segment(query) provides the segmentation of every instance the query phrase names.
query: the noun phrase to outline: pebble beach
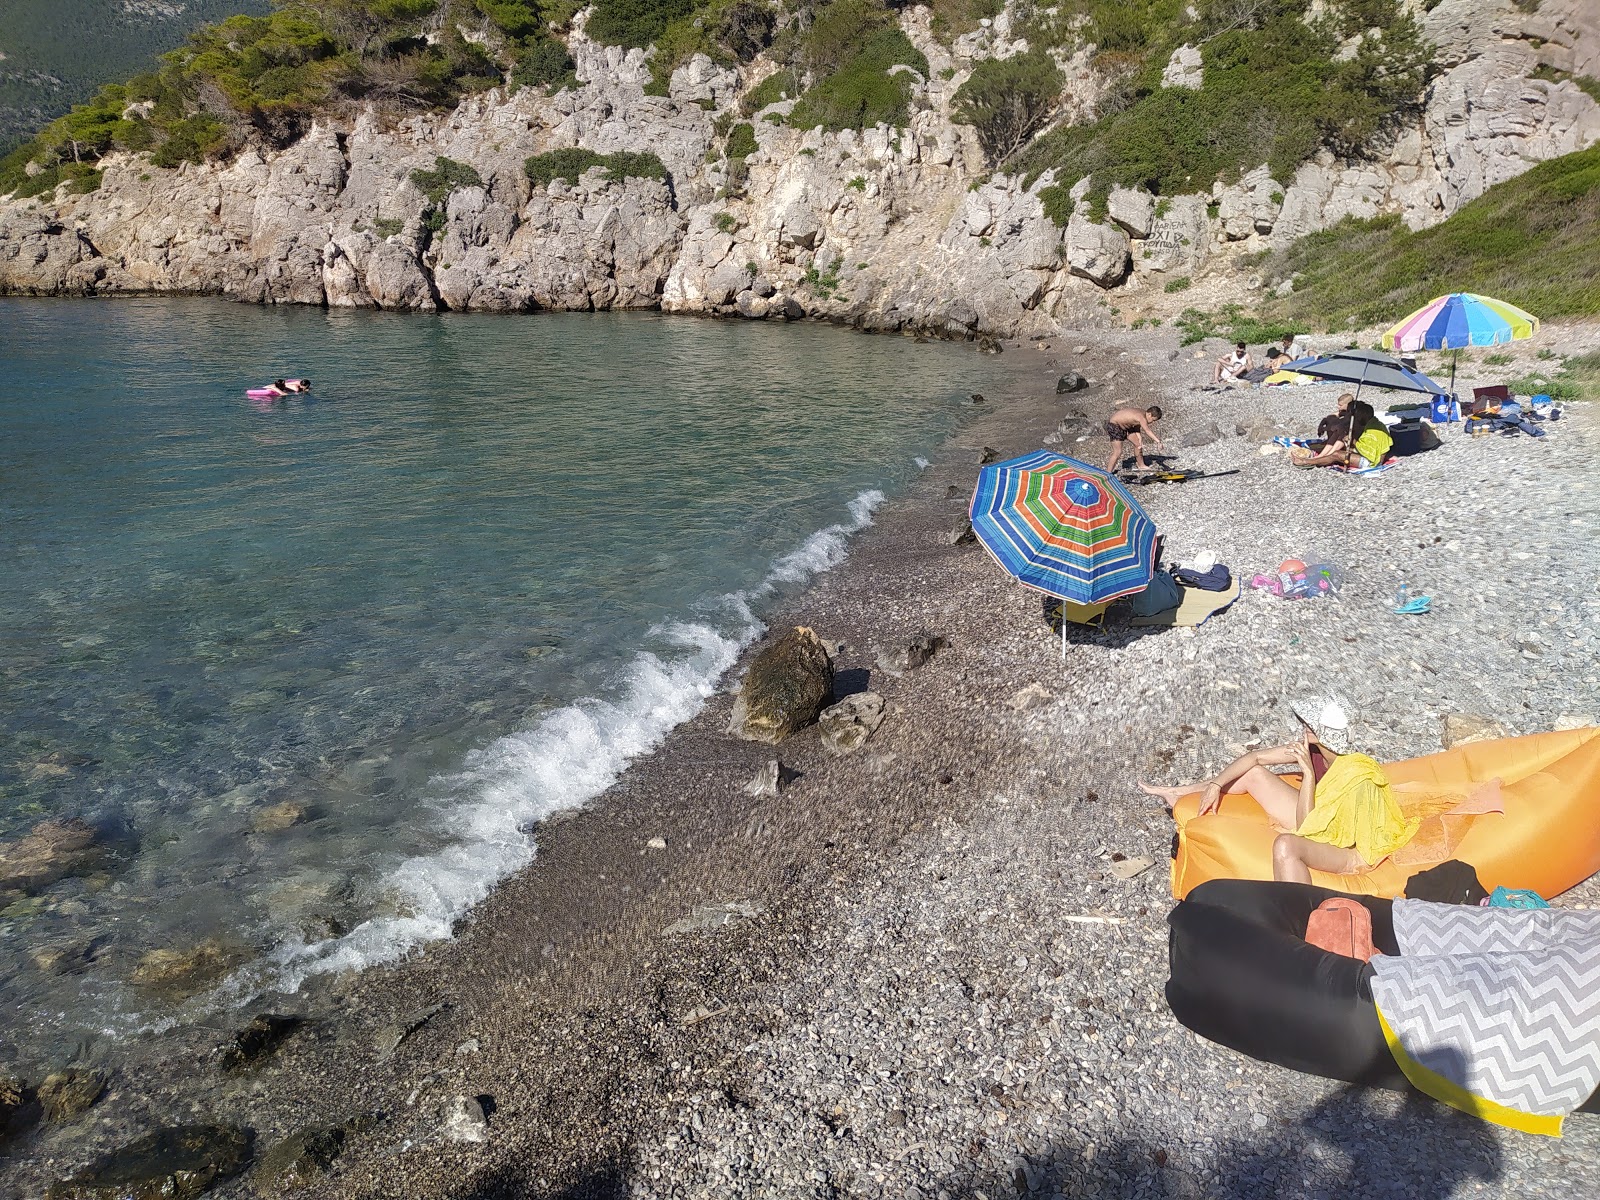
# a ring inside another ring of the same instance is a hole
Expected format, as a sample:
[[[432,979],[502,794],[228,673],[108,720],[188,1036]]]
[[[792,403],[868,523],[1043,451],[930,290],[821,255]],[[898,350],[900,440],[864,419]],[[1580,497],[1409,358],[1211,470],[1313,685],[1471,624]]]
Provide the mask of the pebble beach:
[[[1365,1091],[1260,1063],[1196,1038],[1173,1019],[1164,1002],[1172,820],[1133,782],[1183,783],[1293,734],[1290,702],[1333,689],[1351,702],[1356,747],[1384,761],[1432,753],[1470,717],[1517,735],[1600,720],[1600,595],[1594,590],[1600,497],[1591,468],[1600,439],[1591,405],[1570,405],[1544,438],[1469,438],[1447,426],[1440,447],[1369,478],[1293,469],[1270,438],[1313,430],[1340,387],[1206,390],[1218,346],[1179,347],[1176,333],[1156,330],[1007,343],[986,396],[913,487],[770,626],[772,637],[804,624],[833,646],[839,692],[878,692],[886,717],[859,751],[836,757],[808,729],[773,748],[727,736],[738,667],[701,711],[587,809],[541,826],[539,858],[471,914],[452,940],[399,965],[352,975],[307,1002],[309,1018],[267,1060],[196,1102],[183,1071],[225,1031],[194,1029],[144,1078],[112,1081],[118,1122],[47,1134],[12,1176],[29,1196],[125,1139],[127,1127],[204,1118],[252,1127],[258,1156],[313,1130],[341,1130],[322,1166],[256,1167],[214,1193],[348,1197],[961,1197],[1592,1196],[1600,1191],[1600,1119],[1574,1116],[1558,1141],[1490,1127],[1418,1095]],[[1072,629],[1063,651],[1030,593],[959,533],[981,460],[1051,446],[1099,465],[1108,451],[1099,423],[1121,403],[1161,404],[1167,452],[1214,477],[1135,488],[1179,562],[1207,549],[1245,580],[1289,557],[1338,565],[1344,584],[1337,597],[1293,602],[1252,590],[1198,629]],[[894,676],[878,660],[923,632],[945,642],[926,664]],[[1424,616],[1391,613],[1400,584],[1434,599]],[[774,756],[783,764],[776,796],[745,787]],[[1592,907],[1600,893],[1592,879],[1558,902]],[[1074,370],[1092,383],[1057,396],[1055,379]],[[1555,332],[1554,345],[1596,340],[1584,328]]]

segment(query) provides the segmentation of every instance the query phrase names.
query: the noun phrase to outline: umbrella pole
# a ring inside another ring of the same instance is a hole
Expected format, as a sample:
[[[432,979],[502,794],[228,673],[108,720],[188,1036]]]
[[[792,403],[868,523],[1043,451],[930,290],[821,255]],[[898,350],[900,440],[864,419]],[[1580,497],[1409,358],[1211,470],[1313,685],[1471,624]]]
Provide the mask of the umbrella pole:
[[[1067,622],[1065,610],[1066,599],[1062,597],[1061,620],[1061,654],[1062,662],[1065,663],[1067,658]]]

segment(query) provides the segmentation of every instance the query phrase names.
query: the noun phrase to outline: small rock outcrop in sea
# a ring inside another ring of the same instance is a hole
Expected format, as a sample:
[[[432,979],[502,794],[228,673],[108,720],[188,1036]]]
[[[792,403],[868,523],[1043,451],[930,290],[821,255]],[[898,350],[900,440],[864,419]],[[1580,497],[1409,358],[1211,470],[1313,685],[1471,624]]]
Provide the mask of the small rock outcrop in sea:
[[[903,644],[892,647],[881,652],[877,660],[878,668],[889,676],[897,678],[929,661],[935,654],[947,644],[944,638],[921,631]]]
[[[832,696],[834,683],[833,663],[820,637],[809,627],[798,627],[759,653],[750,664],[732,712],[730,732],[748,740],[777,744],[800,729],[814,723]]]
[[[822,744],[830,753],[841,756],[859,750],[883,722],[886,707],[884,699],[880,694],[868,691],[852,695],[824,710],[819,717]]]
[[[304,1022],[304,1018],[292,1015],[260,1014],[234,1036],[233,1042],[222,1051],[219,1061],[224,1070],[235,1071],[258,1063],[274,1054],[280,1045]]]
[[[53,1123],[71,1120],[85,1113],[99,1100],[106,1090],[108,1078],[104,1072],[83,1068],[67,1068],[46,1077],[38,1089],[38,1097],[46,1120]]]
[[[301,1187],[327,1174],[345,1147],[347,1129],[343,1125],[302,1129],[279,1141],[261,1157],[251,1179],[257,1193],[264,1197],[277,1197],[292,1189]]]
[[[1057,394],[1068,394],[1086,389],[1089,385],[1089,380],[1078,372],[1069,372],[1064,374],[1058,379],[1055,390]]]
[[[90,871],[101,865],[105,851],[99,832],[86,821],[75,817],[56,817],[39,822],[29,833],[14,841],[0,844],[0,905],[21,897],[36,894],[65,877]]]
[[[23,1078],[6,1072],[0,1072],[0,1145],[4,1144],[8,1139],[35,1123],[40,1115],[40,1110],[32,1090]]]
[[[217,1184],[242,1172],[251,1162],[254,1138],[253,1132],[232,1125],[202,1124],[163,1128],[101,1157],[79,1174],[49,1185],[46,1200],[191,1200]]]
[[[213,937],[184,950],[163,948],[151,951],[142,957],[130,976],[131,982],[140,987],[171,999],[181,999],[198,993],[220,980],[226,972],[243,960],[245,954],[241,947],[228,945]]]

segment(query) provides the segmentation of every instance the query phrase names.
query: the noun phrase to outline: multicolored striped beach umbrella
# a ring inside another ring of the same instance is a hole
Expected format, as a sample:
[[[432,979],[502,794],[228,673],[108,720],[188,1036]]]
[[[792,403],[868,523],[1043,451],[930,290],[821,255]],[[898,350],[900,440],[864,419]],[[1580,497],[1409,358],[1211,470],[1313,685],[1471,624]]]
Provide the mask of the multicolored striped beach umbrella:
[[[1098,468],[1054,452],[1040,451],[982,468],[969,512],[974,533],[1007,572],[1025,585],[1078,604],[1100,604],[1143,589],[1150,583],[1154,570],[1156,529],[1152,521],[1122,483]]]
[[[1539,319],[1512,305],[1493,298],[1467,293],[1453,293],[1436,298],[1392,327],[1383,335],[1382,344],[1385,349],[1407,353],[1423,349],[1436,350],[1498,345],[1531,337],[1539,328]]]

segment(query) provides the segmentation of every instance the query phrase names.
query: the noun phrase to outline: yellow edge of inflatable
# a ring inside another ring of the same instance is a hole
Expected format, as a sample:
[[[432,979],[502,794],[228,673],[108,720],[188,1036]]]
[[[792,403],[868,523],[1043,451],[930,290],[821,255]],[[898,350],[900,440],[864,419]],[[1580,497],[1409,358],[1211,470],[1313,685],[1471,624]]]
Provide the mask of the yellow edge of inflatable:
[[[1410,1082],[1428,1095],[1471,1116],[1523,1132],[1554,1137],[1561,1137],[1564,1117],[1533,1114],[1505,1106],[1474,1094],[1412,1059],[1382,1013],[1375,1007],[1383,1035],[1397,1064]]]

